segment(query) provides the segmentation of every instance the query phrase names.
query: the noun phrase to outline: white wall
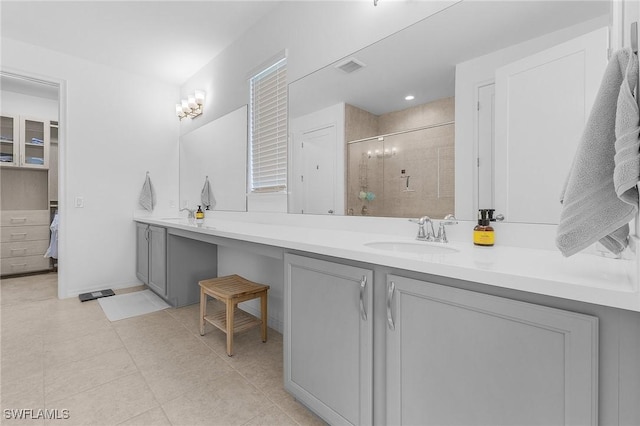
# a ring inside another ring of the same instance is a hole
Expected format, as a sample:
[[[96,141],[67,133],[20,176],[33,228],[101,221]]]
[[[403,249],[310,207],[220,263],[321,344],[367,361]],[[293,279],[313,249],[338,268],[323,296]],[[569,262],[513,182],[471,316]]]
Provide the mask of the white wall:
[[[8,91],[0,91],[1,102],[0,107],[3,113],[9,114],[20,115],[50,120],[58,120],[58,101],[50,99],[39,97]]]
[[[157,191],[158,204],[155,211],[171,210],[169,202],[178,203],[178,144],[179,124],[174,112],[180,88],[132,74],[10,39],[2,38],[2,69],[63,83],[61,94],[64,109],[60,111],[60,184],[60,229],[59,296],[64,297],[102,288],[119,288],[138,284],[135,274],[135,228],[132,211],[139,209],[137,200],[147,170]],[[76,196],[84,197],[84,208],[73,208]]]

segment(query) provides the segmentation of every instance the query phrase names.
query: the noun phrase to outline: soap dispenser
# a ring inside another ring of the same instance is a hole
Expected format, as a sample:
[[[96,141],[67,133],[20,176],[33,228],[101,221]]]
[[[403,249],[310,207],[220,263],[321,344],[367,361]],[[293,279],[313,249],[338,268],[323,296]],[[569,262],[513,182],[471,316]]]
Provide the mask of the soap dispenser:
[[[202,210],[200,205],[198,205],[198,208],[196,212],[195,213],[195,217],[196,221],[201,222],[204,220],[204,216],[205,216],[204,212]]]
[[[478,213],[478,224],[474,227],[473,234],[473,239],[474,245],[483,246],[493,246],[495,241],[495,235],[493,227],[490,226],[490,222],[493,218],[494,209],[480,209]]]

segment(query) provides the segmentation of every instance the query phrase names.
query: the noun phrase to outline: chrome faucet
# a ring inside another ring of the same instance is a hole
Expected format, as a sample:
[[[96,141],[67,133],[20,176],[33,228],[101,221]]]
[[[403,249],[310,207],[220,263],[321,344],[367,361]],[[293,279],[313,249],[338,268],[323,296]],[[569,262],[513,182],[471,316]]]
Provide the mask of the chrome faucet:
[[[425,241],[435,241],[435,235],[432,221],[428,216],[424,216],[418,219],[409,219],[409,221],[417,223],[419,227],[417,237],[416,235],[416,240]],[[429,227],[425,231],[425,227],[428,223]]]
[[[188,219],[196,218],[195,217],[195,209],[190,209],[186,207],[182,208],[178,211],[182,211],[186,210],[188,213]]]
[[[435,241],[438,242],[447,243],[448,241],[446,234],[445,225],[453,225],[459,223],[453,214],[447,214],[444,218],[439,224],[439,228],[437,236],[435,237]]]

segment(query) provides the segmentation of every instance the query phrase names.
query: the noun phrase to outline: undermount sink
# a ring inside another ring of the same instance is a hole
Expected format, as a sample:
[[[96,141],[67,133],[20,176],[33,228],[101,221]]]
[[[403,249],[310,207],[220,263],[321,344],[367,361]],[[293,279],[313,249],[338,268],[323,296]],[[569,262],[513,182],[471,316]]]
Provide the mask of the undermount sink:
[[[374,249],[394,252],[399,253],[424,254],[448,254],[458,252],[457,249],[447,246],[442,243],[435,243],[433,244],[425,242],[370,242],[363,245]]]

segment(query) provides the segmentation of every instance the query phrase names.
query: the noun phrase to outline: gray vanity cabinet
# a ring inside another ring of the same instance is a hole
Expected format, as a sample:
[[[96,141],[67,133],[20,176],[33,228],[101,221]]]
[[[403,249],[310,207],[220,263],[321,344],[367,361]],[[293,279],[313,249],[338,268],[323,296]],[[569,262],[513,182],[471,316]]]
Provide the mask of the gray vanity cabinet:
[[[167,297],[167,237],[165,228],[140,223],[136,223],[136,245],[137,249],[136,264],[136,274],[139,279],[150,287],[155,292],[163,297]]]
[[[441,425],[458,424],[511,425],[516,424],[561,425],[597,425],[598,353],[598,318],[388,274],[386,292],[386,381],[387,425]]]
[[[373,328],[373,274],[371,270],[285,253],[285,331],[284,335],[285,361],[285,389],[332,425],[361,425],[372,424]]]

